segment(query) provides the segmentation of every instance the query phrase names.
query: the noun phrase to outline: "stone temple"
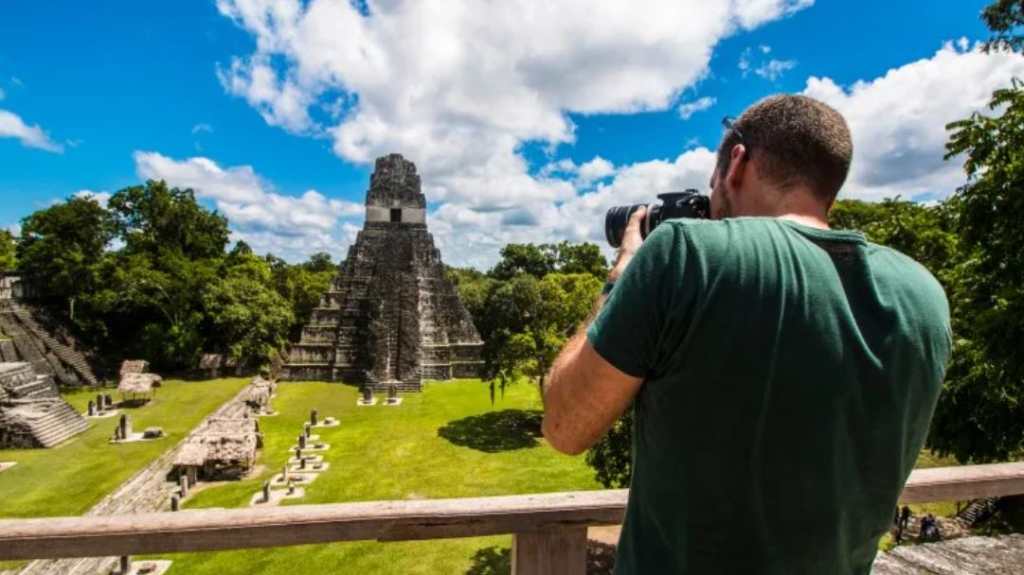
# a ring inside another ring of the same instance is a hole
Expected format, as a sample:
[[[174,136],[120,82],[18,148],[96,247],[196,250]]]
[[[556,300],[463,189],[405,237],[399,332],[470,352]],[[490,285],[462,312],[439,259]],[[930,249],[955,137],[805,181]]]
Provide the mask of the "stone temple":
[[[426,201],[415,165],[396,153],[377,159],[366,198],[366,220],[331,286],[305,327],[300,342],[290,346],[283,379],[345,381],[382,391],[394,385],[401,391],[420,391],[422,379],[445,379],[480,376],[482,341],[453,284],[447,279],[439,253],[426,226]]]

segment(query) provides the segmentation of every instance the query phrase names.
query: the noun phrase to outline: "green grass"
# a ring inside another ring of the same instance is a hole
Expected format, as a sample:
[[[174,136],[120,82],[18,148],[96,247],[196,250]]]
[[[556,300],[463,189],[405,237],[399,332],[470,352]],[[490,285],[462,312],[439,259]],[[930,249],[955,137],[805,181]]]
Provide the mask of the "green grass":
[[[81,515],[126,480],[180,440],[207,415],[233,396],[246,384],[247,380],[232,379],[197,383],[167,381],[158,389],[155,399],[142,407],[126,409],[134,430],[141,430],[149,426],[161,426],[168,436],[160,440],[116,445],[108,443],[119,418],[89,419],[89,429],[65,443],[52,449],[15,450],[0,450],[0,461],[16,461],[18,465],[0,474],[0,518],[59,516]],[[96,390],[67,393],[64,398],[81,412],[85,411],[88,401],[96,396]]]
[[[357,389],[350,386],[320,383],[281,383],[273,404],[281,415],[260,419],[266,442],[259,462],[267,467],[251,479],[205,489],[186,502],[186,507],[244,507],[266,479],[279,472],[311,408],[317,408],[321,416],[341,417],[341,426],[316,431],[331,447],[324,457],[332,466],[307,489],[306,497],[292,503],[305,504],[398,499],[468,497],[601,488],[582,457],[567,457],[552,450],[537,431],[541,407],[536,387],[525,383],[511,387],[492,407],[486,388],[478,380],[428,384],[422,394],[408,394],[399,407],[356,407]],[[508,562],[501,550],[510,546],[511,537],[497,537],[393,543],[363,542],[231,552],[174,555],[172,574],[345,572],[350,573],[485,573]]]

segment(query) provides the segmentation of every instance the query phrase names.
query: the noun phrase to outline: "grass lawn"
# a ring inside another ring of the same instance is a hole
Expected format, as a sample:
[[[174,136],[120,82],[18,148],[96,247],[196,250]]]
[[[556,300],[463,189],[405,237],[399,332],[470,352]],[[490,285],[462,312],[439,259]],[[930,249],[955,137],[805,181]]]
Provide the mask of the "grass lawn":
[[[295,504],[331,503],[355,501],[484,496],[601,488],[583,458],[558,455],[539,435],[540,402],[536,387],[525,382],[511,387],[492,407],[486,387],[477,380],[426,384],[423,394],[407,394],[399,407],[356,407],[357,389],[351,386],[321,383],[282,383],[273,404],[280,415],[260,419],[266,442],[259,462],[266,466],[251,479],[207,488],[186,501],[185,507],[244,507],[266,479],[281,469],[312,407],[318,409],[321,416],[340,416],[341,426],[316,430],[331,447],[324,457],[331,465]],[[511,536],[395,543],[365,542],[214,553],[183,554],[175,556],[171,574],[345,572],[350,573],[489,573],[507,563]]]
[[[56,448],[25,450],[0,450],[0,461],[16,461],[16,466],[0,474],[0,518],[81,515],[126,480],[180,440],[207,415],[237,393],[249,380],[229,379],[197,383],[167,380],[158,390],[155,399],[142,407],[123,410],[129,415],[133,429],[141,430],[149,426],[161,426],[168,436],[160,440],[116,445],[108,443],[119,418],[91,419],[89,429]],[[81,412],[86,411],[88,400],[95,398],[96,390],[67,393],[64,398]]]

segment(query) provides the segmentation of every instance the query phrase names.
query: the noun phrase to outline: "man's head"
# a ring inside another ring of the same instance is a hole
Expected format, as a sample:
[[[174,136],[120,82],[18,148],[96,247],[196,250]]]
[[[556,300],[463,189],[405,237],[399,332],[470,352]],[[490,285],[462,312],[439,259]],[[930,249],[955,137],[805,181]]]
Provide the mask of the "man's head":
[[[847,175],[852,157],[852,142],[847,125],[841,114],[824,103],[805,96],[793,95],[778,95],[763,99],[746,110],[725,134],[719,148],[715,171],[712,177],[712,213],[715,218],[736,216],[781,215],[789,211],[812,212],[814,216],[825,217]]]

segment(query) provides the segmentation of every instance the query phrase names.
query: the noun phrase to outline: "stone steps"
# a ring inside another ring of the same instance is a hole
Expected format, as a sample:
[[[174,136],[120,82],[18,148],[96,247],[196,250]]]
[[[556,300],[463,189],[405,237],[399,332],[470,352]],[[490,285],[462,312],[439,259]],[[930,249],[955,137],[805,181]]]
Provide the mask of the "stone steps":
[[[43,416],[32,421],[30,425],[33,435],[43,448],[53,447],[86,430],[89,426],[88,422],[64,400],[53,400]]]

